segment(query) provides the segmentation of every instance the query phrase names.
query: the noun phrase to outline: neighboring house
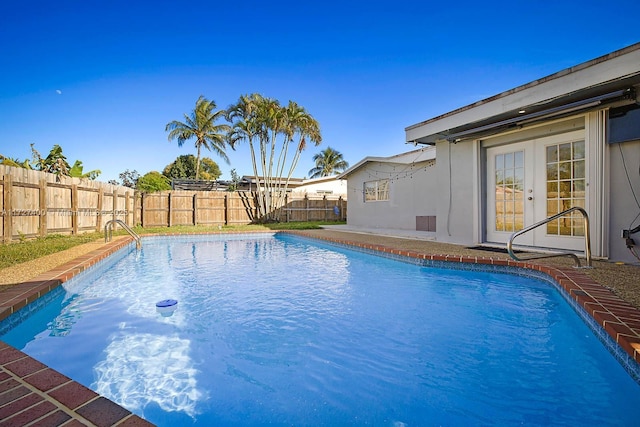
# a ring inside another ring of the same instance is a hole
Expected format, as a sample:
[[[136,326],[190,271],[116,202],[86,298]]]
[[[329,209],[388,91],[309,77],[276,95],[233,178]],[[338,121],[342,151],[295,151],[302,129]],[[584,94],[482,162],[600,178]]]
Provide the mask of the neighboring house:
[[[264,177],[259,177],[253,176],[243,175],[240,181],[239,186],[239,191],[257,191],[258,185],[263,186],[264,184]],[[287,183],[286,177],[278,178],[272,177],[275,183],[277,178],[277,181],[283,188],[286,182],[287,184],[287,191],[291,191],[302,183],[304,179],[302,178],[290,178]]]
[[[640,43],[595,59],[406,128],[406,142],[431,148],[423,154],[431,156],[434,150],[437,161],[433,167],[409,169],[411,152],[388,158],[366,158],[338,177],[348,178],[349,209],[348,224],[361,227],[424,230],[426,226],[435,231],[424,233],[438,241],[468,245],[484,244],[504,246],[514,232],[575,206],[583,207],[589,214],[592,256],[637,263],[640,243],[640,232],[630,236],[633,241],[622,237],[623,231],[640,227],[640,67]],[[585,246],[583,220],[579,211],[516,238],[514,244],[533,248],[583,251]]]
[[[638,94],[640,90],[640,43],[595,59],[406,128],[406,142],[436,147],[437,163],[433,172],[426,172],[415,185],[412,196],[394,194],[394,185],[390,186],[388,200],[376,210],[365,210],[366,204],[354,197],[349,200],[349,224],[375,223],[382,227],[390,226],[396,216],[395,228],[406,228],[411,216],[435,215],[437,224],[435,236],[438,241],[462,244],[505,244],[514,231],[533,224],[573,206],[581,206],[588,212],[593,256],[628,262],[638,261],[627,245],[633,243],[622,237],[623,230],[634,229],[640,222],[640,111]],[[517,238],[514,244],[542,248],[584,250],[584,230],[582,216],[576,211],[573,215],[557,220]],[[377,177],[360,164],[348,171],[350,191],[358,187],[362,181],[389,178],[393,182],[388,163],[377,168],[385,171]],[[353,182],[359,166],[368,177],[359,177]],[[640,246],[640,234],[630,236]]]
[[[437,193],[437,182],[435,174],[435,162],[436,151],[435,147],[427,147],[390,157],[366,157],[337,177],[348,181],[348,204],[349,214],[346,222],[351,226],[367,228],[415,230],[424,231],[427,237],[435,236],[436,227],[435,220],[437,212],[435,204],[426,196]]]
[[[292,192],[298,194],[302,194],[310,196],[330,196],[337,197],[341,196],[344,200],[347,195],[347,181],[343,179],[338,179],[338,175],[333,175],[331,176],[321,177],[317,178],[305,179],[298,185],[292,188]]]
[[[292,178],[288,181],[287,192],[312,196],[330,196],[346,198],[346,192],[347,184],[345,180],[338,179],[336,175],[311,179],[297,178]],[[182,179],[172,179],[172,190],[213,191],[227,191],[234,184],[230,181],[218,180],[214,181],[204,180]],[[243,176],[237,184],[237,191],[257,191],[257,185],[258,180],[253,176]],[[281,186],[285,186],[286,178],[280,179]],[[261,176],[260,183],[263,186],[264,180]]]
[[[338,179],[337,175],[312,179],[300,178],[289,178],[287,186],[287,192],[299,194],[318,195],[346,196],[346,183]],[[241,190],[256,191],[258,181],[255,176],[243,176],[239,186]],[[286,177],[280,178],[280,183],[283,187],[287,181]],[[264,178],[260,177],[260,185],[264,184]]]
[[[172,179],[171,184],[172,191],[173,190],[206,191],[226,191],[228,187],[228,181],[212,180],[206,180],[184,179]]]

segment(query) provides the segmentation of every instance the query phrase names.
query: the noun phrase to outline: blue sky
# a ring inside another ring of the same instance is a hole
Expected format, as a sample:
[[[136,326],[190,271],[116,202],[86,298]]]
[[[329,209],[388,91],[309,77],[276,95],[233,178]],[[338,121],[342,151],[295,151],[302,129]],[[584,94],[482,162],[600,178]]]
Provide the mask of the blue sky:
[[[305,177],[313,166],[312,155],[329,146],[339,151],[351,165],[368,156],[388,156],[413,149],[405,141],[403,128],[640,41],[640,29],[632,20],[638,9],[637,0],[606,3],[591,0],[567,1],[454,2],[398,1],[392,2],[333,0],[313,2],[273,1],[145,1],[53,0],[29,2],[7,0],[0,7],[0,155],[29,159],[31,142],[45,156],[55,143],[61,146],[70,163],[81,159],[86,170],[101,169],[100,180],[114,179],[127,168],[142,173],[163,168],[181,154],[196,154],[192,142],[180,147],[167,140],[166,122],[183,119],[200,95],[214,100],[221,109],[235,102],[241,94],[257,93],[286,102],[294,99],[320,122],[323,144],[306,149],[294,176]],[[219,164],[225,180],[233,167],[241,175],[253,174],[247,146],[239,146],[236,151],[229,149],[230,166],[210,152],[202,152]]]

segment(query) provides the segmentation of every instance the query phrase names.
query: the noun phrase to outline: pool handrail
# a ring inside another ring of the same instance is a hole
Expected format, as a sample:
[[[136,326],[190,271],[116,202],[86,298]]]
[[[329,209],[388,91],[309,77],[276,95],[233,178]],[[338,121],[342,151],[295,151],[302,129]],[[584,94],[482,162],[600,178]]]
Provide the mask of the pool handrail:
[[[524,261],[528,260],[566,256],[572,257],[576,263],[575,268],[588,268],[592,268],[589,218],[586,210],[580,207],[573,207],[566,210],[513,233],[510,238],[507,244],[507,250],[510,257],[517,261]],[[561,217],[576,210],[582,214],[584,220],[585,256],[587,265],[583,267],[582,266],[578,257],[573,252],[563,252],[532,256],[522,259],[518,258],[513,251],[513,242],[516,237]]]
[[[105,233],[105,243],[112,240],[113,228],[113,224],[118,224],[124,229],[133,237],[136,242],[136,248],[141,250],[141,239],[139,235],[129,226],[121,220],[117,219],[114,219],[107,222],[104,227]]]

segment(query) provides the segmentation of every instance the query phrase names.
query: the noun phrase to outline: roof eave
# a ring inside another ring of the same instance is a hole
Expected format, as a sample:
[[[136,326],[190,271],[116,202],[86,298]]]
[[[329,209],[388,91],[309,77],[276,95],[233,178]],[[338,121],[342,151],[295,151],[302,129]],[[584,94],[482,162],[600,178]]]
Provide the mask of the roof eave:
[[[405,128],[407,142],[423,144],[432,144],[440,140],[450,140],[451,135],[476,128],[516,119],[524,114],[537,114],[549,109],[577,102],[618,90],[628,89],[640,84],[640,42],[631,46],[510,90],[450,112]]]

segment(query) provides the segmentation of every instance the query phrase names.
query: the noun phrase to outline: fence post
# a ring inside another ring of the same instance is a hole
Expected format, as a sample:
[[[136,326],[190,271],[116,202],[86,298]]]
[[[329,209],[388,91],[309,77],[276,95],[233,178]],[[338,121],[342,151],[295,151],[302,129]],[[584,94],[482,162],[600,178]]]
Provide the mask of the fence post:
[[[131,203],[130,205],[130,191],[126,191],[125,194],[125,205],[124,214],[125,216],[124,221],[126,225],[132,226],[132,225],[129,220],[129,215]]]
[[[72,231],[72,235],[78,235],[78,214],[79,216],[78,208],[78,189],[76,184],[72,184],[71,189],[71,213]]]
[[[168,206],[168,227],[171,227],[172,225],[172,196],[171,198],[172,193],[170,190],[168,193],[168,202],[167,200]]]
[[[141,214],[140,221],[141,227],[145,227],[145,204],[146,193],[142,193],[141,200]]]
[[[327,194],[323,195],[324,217],[324,221],[327,221],[328,219],[328,210],[327,199],[326,195]]]
[[[260,217],[261,213],[260,207],[260,203],[259,199],[262,197],[259,191],[255,191],[257,192],[252,193],[253,197],[254,216],[254,220],[258,220],[259,221],[264,219]]]
[[[103,219],[103,208],[104,190],[101,186],[98,191],[97,209],[96,214],[96,231],[100,233],[102,225]]]
[[[134,189],[133,194],[133,203],[132,220],[132,224],[135,228],[139,222],[138,221],[138,211],[139,197],[140,197],[138,192]]]
[[[112,193],[112,220],[118,219],[116,217],[117,198],[118,196],[117,191],[115,188]]]
[[[342,216],[342,220],[347,221],[348,219],[348,200],[343,199],[342,205],[343,203]]]
[[[290,221],[290,210],[288,201],[289,195],[290,194],[285,194],[285,200],[284,204],[286,215],[286,222],[289,223]]]
[[[4,175],[3,196],[3,209],[4,207],[3,228],[4,232],[3,237],[3,241],[8,242],[12,240],[12,175]]]
[[[197,224],[197,192],[194,192],[193,199],[193,221],[192,221],[194,226],[198,225]]]
[[[224,225],[228,225],[231,223],[230,212],[230,206],[229,193],[225,193],[224,200]]]
[[[310,208],[308,194],[305,193],[305,197],[304,198],[305,202],[305,206],[306,222],[310,221],[309,220],[309,210]]]
[[[45,179],[40,179],[39,186],[39,215],[40,213],[39,222],[39,233],[41,237],[45,237],[47,234],[47,193],[47,184]]]

